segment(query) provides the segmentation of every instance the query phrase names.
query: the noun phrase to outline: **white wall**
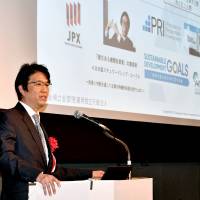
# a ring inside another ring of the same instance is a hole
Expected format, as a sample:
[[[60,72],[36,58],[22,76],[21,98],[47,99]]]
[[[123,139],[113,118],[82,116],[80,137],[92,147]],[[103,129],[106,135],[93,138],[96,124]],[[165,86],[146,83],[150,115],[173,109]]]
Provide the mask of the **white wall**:
[[[26,62],[31,62],[36,61],[36,24],[37,0],[0,0],[0,72],[1,76],[0,83],[0,106],[3,108],[7,108],[15,104],[17,100],[14,88],[14,83],[17,71],[22,64]],[[4,98],[1,97],[4,96]]]

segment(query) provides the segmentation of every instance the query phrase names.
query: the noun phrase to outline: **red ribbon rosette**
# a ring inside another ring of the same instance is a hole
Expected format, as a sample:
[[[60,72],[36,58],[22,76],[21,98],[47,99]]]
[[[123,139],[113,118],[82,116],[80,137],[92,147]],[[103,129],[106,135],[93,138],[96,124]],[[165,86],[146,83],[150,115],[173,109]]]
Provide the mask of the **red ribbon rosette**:
[[[49,137],[49,140],[48,138],[51,150],[52,153],[56,151],[55,150],[59,148],[57,139],[54,137]]]

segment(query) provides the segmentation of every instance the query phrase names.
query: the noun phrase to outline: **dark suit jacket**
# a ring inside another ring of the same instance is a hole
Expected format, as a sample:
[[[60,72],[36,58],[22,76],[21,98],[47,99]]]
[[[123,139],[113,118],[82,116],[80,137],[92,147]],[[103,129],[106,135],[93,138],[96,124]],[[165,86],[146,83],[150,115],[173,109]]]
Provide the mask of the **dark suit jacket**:
[[[51,155],[49,143],[47,142],[47,144],[49,151],[49,162],[48,167],[45,158],[45,156],[40,138],[35,126],[30,117],[22,105],[19,102],[14,108],[1,112],[0,113],[0,170],[2,173],[2,199],[7,200],[7,199],[11,200],[16,198],[12,197],[20,193],[25,193],[28,197],[28,182],[34,182],[40,172],[51,174],[52,164],[52,155]],[[82,169],[72,169],[66,168],[56,167],[56,171],[52,174],[61,180],[77,180],[86,179],[91,177],[91,170]],[[45,136],[47,140],[48,137],[44,130]],[[17,199],[22,200],[22,196]],[[27,199],[27,197],[23,198],[23,199]]]

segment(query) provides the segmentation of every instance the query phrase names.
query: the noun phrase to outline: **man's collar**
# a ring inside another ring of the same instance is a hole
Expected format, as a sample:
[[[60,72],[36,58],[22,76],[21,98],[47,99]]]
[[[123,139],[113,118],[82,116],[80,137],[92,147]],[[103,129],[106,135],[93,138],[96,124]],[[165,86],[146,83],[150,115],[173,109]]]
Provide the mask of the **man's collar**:
[[[35,114],[39,114],[39,112],[37,113],[28,105],[21,101],[19,101],[21,104],[26,110],[30,117],[31,116]]]

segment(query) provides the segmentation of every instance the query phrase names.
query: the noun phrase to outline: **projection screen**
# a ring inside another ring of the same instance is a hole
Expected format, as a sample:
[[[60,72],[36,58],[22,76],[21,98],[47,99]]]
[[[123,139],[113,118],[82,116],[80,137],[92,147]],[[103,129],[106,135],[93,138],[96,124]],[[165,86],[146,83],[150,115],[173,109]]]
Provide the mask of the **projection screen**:
[[[73,115],[75,110],[79,110],[91,116],[97,117],[178,124],[199,126],[200,110],[198,104],[200,100],[200,80],[199,76],[200,50],[200,1],[170,0],[138,0],[132,1],[100,0],[96,1],[84,0],[75,1],[61,0],[38,0],[37,5],[37,42],[37,62],[47,66],[51,74],[52,86],[46,112],[62,114]]]

